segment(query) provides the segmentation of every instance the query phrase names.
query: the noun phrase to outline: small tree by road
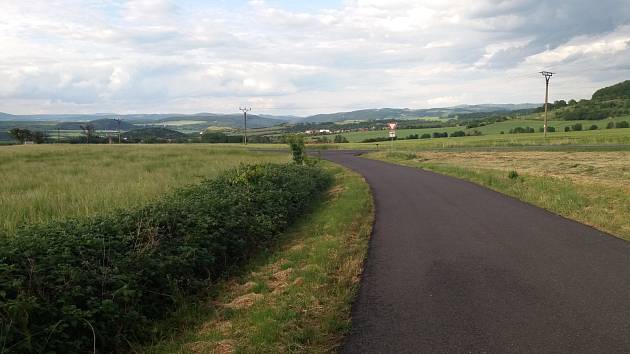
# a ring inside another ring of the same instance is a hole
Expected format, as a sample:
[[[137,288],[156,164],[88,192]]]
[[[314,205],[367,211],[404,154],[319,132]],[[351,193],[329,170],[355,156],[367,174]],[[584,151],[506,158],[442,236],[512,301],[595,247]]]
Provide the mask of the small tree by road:
[[[303,164],[305,159],[305,146],[303,137],[299,135],[292,135],[287,138],[287,142],[290,148],[293,158],[294,163],[299,164]]]

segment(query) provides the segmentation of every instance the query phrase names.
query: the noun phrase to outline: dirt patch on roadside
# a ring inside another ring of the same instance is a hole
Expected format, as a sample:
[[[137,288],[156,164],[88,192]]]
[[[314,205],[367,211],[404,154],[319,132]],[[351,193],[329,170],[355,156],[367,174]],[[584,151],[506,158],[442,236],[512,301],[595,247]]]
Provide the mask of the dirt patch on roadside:
[[[263,299],[265,297],[261,294],[255,293],[250,293],[238,297],[233,300],[229,303],[225,304],[224,307],[234,309],[245,309],[251,307],[255,303]]]

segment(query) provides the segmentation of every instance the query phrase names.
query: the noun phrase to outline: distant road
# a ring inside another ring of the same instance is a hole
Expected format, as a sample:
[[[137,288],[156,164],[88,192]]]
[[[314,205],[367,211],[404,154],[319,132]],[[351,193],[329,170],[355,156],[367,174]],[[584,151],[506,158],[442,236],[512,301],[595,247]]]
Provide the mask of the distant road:
[[[357,157],[347,151],[324,151],[321,156],[355,170],[364,176],[372,188],[376,209],[376,220],[359,292],[352,309],[352,330],[341,351],[345,353],[630,353],[630,243],[583,225],[471,183],[425,171]]]

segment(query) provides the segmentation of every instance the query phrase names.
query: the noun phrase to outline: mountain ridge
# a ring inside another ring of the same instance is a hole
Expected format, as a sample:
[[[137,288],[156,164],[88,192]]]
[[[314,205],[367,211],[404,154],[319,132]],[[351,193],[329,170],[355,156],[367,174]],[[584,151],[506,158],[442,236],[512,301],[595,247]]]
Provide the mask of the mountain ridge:
[[[526,108],[531,108],[541,106],[538,104],[526,103],[522,104],[495,104],[461,105],[449,107],[442,107],[421,109],[399,108],[373,108],[341,112],[317,114],[303,117],[290,115],[248,114],[248,126],[257,127],[266,127],[288,123],[336,121],[349,120],[396,119],[403,119],[427,117],[445,117],[450,114],[483,112],[508,111]],[[242,115],[238,113],[228,114],[202,112],[190,114],[170,113],[132,114],[99,113],[89,114],[43,114],[17,115],[0,112],[0,121],[45,121],[68,122],[86,122],[109,118],[118,118],[133,124],[157,124],[181,120],[197,120],[205,122],[226,124],[227,127],[240,127],[242,123]]]

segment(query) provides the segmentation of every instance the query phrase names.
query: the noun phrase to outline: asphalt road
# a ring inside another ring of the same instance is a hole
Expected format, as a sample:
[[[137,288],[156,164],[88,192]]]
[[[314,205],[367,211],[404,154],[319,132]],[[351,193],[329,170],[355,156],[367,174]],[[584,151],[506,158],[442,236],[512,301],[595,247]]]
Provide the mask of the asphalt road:
[[[471,183],[425,171],[357,157],[350,152],[328,151],[321,156],[348,167],[362,174],[371,186],[376,206],[376,219],[359,292],[352,309],[352,330],[341,349],[342,353],[630,353],[630,243],[570,220]]]

